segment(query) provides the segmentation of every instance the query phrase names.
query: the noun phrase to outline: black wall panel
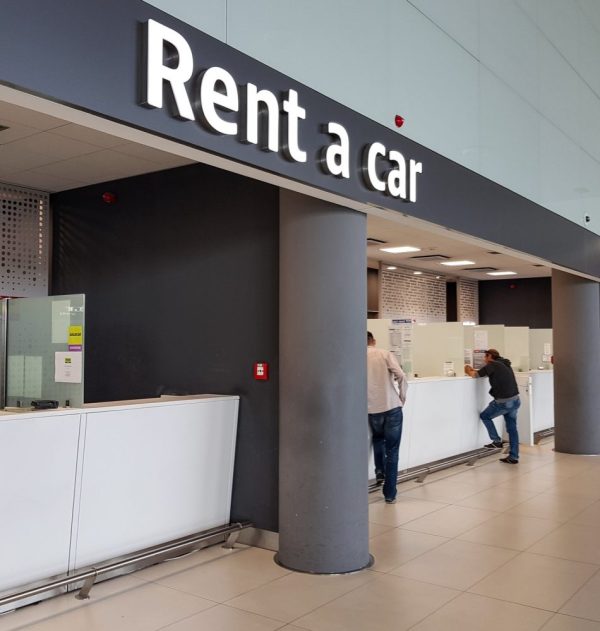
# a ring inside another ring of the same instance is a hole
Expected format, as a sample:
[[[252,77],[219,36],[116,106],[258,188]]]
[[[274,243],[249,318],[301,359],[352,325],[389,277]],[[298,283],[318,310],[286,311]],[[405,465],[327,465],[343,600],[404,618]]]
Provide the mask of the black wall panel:
[[[52,294],[86,293],[86,331],[85,400],[89,402],[148,397],[169,393],[204,393],[237,394],[241,396],[232,519],[251,518],[259,528],[277,529],[278,443],[278,188],[200,164],[53,195],[51,201],[54,217]],[[271,380],[265,383],[253,380],[252,366],[255,361],[271,362]],[[102,193],[108,190],[118,196],[115,204],[102,202]]]
[[[524,279],[485,281],[479,281],[479,315],[481,324],[504,324],[508,326],[527,326],[531,328],[552,328],[551,278],[526,278]]]

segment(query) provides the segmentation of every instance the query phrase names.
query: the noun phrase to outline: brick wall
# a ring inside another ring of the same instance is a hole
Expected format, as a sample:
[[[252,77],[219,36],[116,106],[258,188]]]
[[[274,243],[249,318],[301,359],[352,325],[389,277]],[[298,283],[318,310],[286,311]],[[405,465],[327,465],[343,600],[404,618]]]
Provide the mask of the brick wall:
[[[446,280],[431,274],[414,275],[413,270],[401,269],[393,271],[381,270],[380,275],[381,280],[380,293],[380,310],[379,317],[384,318],[401,317],[414,319],[418,322],[446,322]]]
[[[462,278],[457,278],[457,318],[459,322],[468,321],[479,323],[479,312],[478,281]]]

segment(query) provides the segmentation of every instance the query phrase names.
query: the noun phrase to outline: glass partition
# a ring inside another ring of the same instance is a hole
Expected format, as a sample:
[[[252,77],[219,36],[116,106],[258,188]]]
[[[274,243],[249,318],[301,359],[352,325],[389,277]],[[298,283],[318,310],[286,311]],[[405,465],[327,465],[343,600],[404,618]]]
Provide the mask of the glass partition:
[[[11,407],[30,407],[33,400],[57,400],[60,406],[79,406],[83,405],[84,385],[84,338],[85,296],[81,294],[60,296],[8,300],[6,364],[6,406]]]

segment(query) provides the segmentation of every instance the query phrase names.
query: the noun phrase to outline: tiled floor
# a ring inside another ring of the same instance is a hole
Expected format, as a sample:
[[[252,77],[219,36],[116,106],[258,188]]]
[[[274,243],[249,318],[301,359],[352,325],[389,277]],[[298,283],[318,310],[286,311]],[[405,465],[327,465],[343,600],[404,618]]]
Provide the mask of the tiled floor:
[[[490,631],[509,629],[516,631],[600,631],[600,459],[553,453],[551,444],[525,449],[519,466],[502,465],[494,455],[472,467],[461,466],[431,476],[423,485],[411,481],[400,486],[397,504],[386,505],[375,495],[370,506],[371,550],[376,560],[372,569],[347,576],[315,576],[289,572],[274,563],[272,552],[240,546],[231,552],[218,546],[95,586],[90,600],[82,603],[67,595],[0,617],[0,631],[158,631],[269,631],[274,629],[325,631]]]

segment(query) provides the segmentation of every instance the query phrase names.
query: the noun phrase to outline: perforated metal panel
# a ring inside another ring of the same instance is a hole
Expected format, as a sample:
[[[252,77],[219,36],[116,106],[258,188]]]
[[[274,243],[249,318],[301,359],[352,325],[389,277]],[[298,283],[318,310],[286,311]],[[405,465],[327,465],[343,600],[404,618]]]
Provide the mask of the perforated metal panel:
[[[1,243],[0,248],[0,295],[14,297],[46,296],[48,292],[49,243],[49,195],[43,192],[31,190],[0,182]]]

